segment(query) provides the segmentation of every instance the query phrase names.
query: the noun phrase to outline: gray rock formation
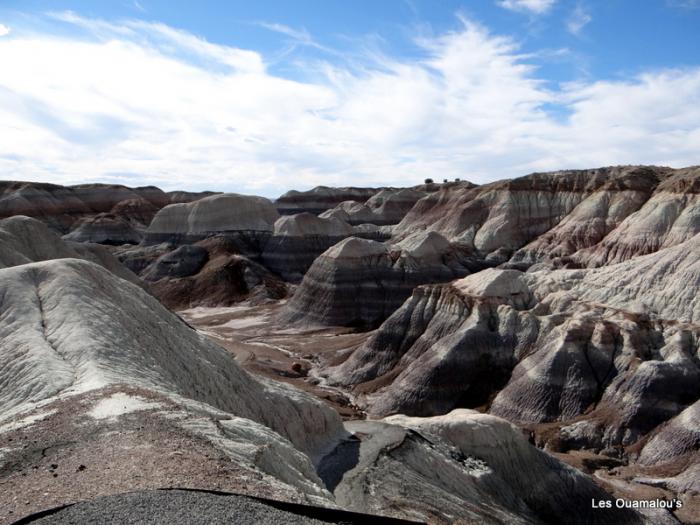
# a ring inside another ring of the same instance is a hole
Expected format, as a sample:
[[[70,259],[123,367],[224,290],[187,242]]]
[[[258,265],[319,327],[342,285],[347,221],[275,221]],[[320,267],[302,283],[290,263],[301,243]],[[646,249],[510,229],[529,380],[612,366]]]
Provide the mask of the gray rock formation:
[[[675,416],[700,397],[700,332],[697,321],[700,280],[700,236],[684,243],[619,264],[596,269],[546,271],[523,273],[513,270],[485,270],[449,284],[419,287],[364,345],[353,352],[344,363],[326,372],[333,383],[353,386],[359,400],[372,414],[383,415],[399,412],[418,415],[440,414],[459,406],[475,407],[490,404],[491,413],[523,424],[573,420],[587,413],[585,421],[563,429],[562,440],[567,448],[601,448],[632,445],[666,420]]]
[[[126,245],[114,248],[113,253],[123,265],[135,274],[140,275],[161,256],[176,249],[178,245],[167,243],[162,243],[155,245],[140,245],[136,246]]]
[[[343,239],[354,234],[353,228],[347,223],[337,218],[322,218],[309,213],[282,216],[275,222],[273,234],[267,243],[261,257],[261,262],[268,268],[288,281],[299,282],[316,258],[322,253]]]
[[[64,239],[76,242],[88,242],[119,246],[125,244],[138,244],[142,239],[141,233],[132,227],[132,226],[127,220],[113,214],[102,213],[92,217],[81,219],[70,233],[64,235]]]
[[[82,224],[82,231],[75,235],[84,240],[94,241],[103,235],[104,227],[99,220],[94,225],[88,220],[102,214],[111,214],[117,219],[125,221],[130,227],[139,232],[146,228],[158,209],[173,202],[188,202],[201,198],[204,194],[180,192],[168,194],[153,186],[134,188],[119,185],[99,184],[88,184],[66,187],[52,184],[10,181],[0,181],[0,218],[21,215],[37,218],[62,234],[68,233],[78,225]]]
[[[279,197],[275,202],[275,206],[281,215],[291,215],[305,212],[317,215],[334,207],[344,201],[353,201],[364,202],[382,189],[378,188],[366,188],[346,187],[332,188],[324,186],[319,186],[307,191],[300,191],[292,190]]]
[[[589,479],[529,445],[512,425],[489,415],[457,413],[425,421],[401,418],[379,423],[359,422],[355,430],[363,443],[359,460],[335,488],[335,497],[323,487],[315,468],[348,433],[333,410],[292,387],[254,378],[239,368],[232,356],[190,328],[142,290],[90,262],[68,259],[24,264],[0,270],[0,355],[3,365],[0,377],[0,422],[2,472],[1,512],[11,511],[16,515],[81,499],[170,485],[233,490],[242,493],[333,507],[339,504],[376,512],[443,523],[476,518],[489,522],[530,523],[563,519],[564,507],[576,510],[577,519],[595,523],[645,523],[642,517],[632,511],[589,513],[579,503],[590,498],[609,499]],[[38,488],[43,495],[23,504],[29,486]]]
[[[79,219],[100,213],[110,212],[114,206],[125,200],[144,199],[159,209],[170,201],[161,190],[154,187],[128,188],[124,186],[95,184],[66,187],[50,184],[19,182],[0,182],[0,217],[8,217],[14,215],[24,215],[37,218],[64,233]]]
[[[114,384],[127,384],[137,387],[176,394],[265,425],[279,432],[302,450],[311,454],[341,431],[339,417],[330,409],[298,391],[277,384],[258,382],[240,369],[226,352],[192,330],[142,289],[120,279],[93,263],[69,259],[27,264],[1,270],[3,318],[0,322],[0,349],[4,365],[0,393],[0,406],[5,413],[62,394],[81,392]]]
[[[207,250],[200,246],[192,245],[183,245],[161,256],[143,272],[142,277],[149,281],[157,281],[164,278],[179,278],[191,276],[199,272],[209,259],[209,254]]]
[[[700,233],[700,167],[675,170],[656,186],[655,191],[639,210],[631,214],[609,235],[596,245],[573,254],[572,258],[584,266],[598,266],[624,261],[636,256],[655,252],[660,249],[680,244]]]
[[[16,216],[0,220],[0,268],[4,268],[53,259],[72,258],[89,260],[104,267],[116,275],[133,283],[141,285],[140,281],[136,275],[126,268],[104,247],[94,244],[74,243],[62,240],[55,232],[39,220],[23,216]]]
[[[532,296],[516,270],[484,270],[449,285],[418,286],[407,301],[383,323],[379,330],[343,363],[327,372],[332,383],[353,386],[372,414],[383,415],[397,413],[426,416],[444,413],[458,406],[477,407],[486,403],[507,381],[519,355],[525,352],[534,341],[538,324],[523,313],[532,302]]]
[[[164,304],[173,309],[184,309],[199,306],[228,306],[246,300],[253,303],[283,299],[287,294],[287,285],[266,268],[239,253],[235,242],[225,236],[216,236],[200,241],[193,245],[184,245],[171,250],[166,245],[166,251],[142,270],[140,274],[150,285],[150,290]],[[142,252],[148,254],[153,247],[142,247]],[[126,257],[133,257],[133,252],[127,253]],[[161,252],[157,249],[155,255]],[[120,256],[125,257],[124,251]]]
[[[412,188],[404,188],[402,189],[383,189],[363,203],[355,201],[346,201],[339,204],[335,207],[322,213],[320,217],[328,218],[335,217],[353,225],[358,225],[367,223],[378,225],[391,225],[398,224],[418,200],[426,196],[427,192]]]
[[[377,325],[388,316],[408,297],[415,286],[428,282],[444,282],[468,273],[474,268],[469,257],[438,234],[431,232],[407,240],[394,246],[366,239],[350,237],[330,248],[315,260],[292,298],[286,306],[281,318],[286,322],[325,325],[352,326],[370,326]]]
[[[483,257],[496,263],[508,262],[510,267],[525,269],[534,264],[546,264],[550,267],[589,267],[615,263],[682,243],[700,232],[698,193],[700,186],[700,169],[694,167],[677,170],[650,166],[621,166],[590,170],[581,170],[534,174],[512,180],[497,182],[478,187],[456,183],[446,185],[417,204],[394,230],[395,238],[400,239],[418,230],[438,231],[450,240],[465,244]]]
[[[700,448],[700,401],[697,401],[664,425],[647,443],[642,450],[639,459],[640,463],[646,465],[662,464],[677,461],[679,457],[691,455],[697,461],[697,452]]]
[[[358,465],[345,474],[334,492],[338,502],[351,508],[376,511],[388,507],[404,510],[404,517],[439,523],[531,524],[538,523],[598,523],[623,524],[644,523],[648,521],[633,511],[615,509],[610,512],[598,512],[591,509],[591,499],[612,500],[609,496],[584,475],[531,446],[517,428],[500,418],[467,410],[457,410],[446,415],[430,418],[390,417],[378,422],[360,421],[345,424],[360,437]]]
[[[274,224],[280,216],[271,202],[266,198],[233,194],[221,194],[203,198],[192,203],[168,205],[158,212],[146,231],[144,240],[145,244],[158,244],[163,242],[180,243],[191,243],[216,234],[225,234],[238,242],[242,251],[259,254],[272,233]]]
[[[513,258],[513,262],[531,263],[551,259],[555,265],[596,266],[616,263],[684,242],[700,231],[698,194],[700,190],[700,168],[676,170],[642,167],[631,167],[612,174],[609,180],[582,202],[555,227],[518,251]]]

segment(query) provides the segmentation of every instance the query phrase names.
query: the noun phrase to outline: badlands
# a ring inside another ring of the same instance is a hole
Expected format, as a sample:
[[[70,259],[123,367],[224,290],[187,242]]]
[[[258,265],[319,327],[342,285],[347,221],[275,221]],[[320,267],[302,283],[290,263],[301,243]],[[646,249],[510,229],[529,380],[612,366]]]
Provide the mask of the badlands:
[[[24,182],[0,182],[0,523],[207,522],[272,523],[700,524],[700,167],[619,166],[534,174],[479,186],[463,181],[398,188],[327,188],[288,192],[276,200],[230,193],[191,193],[95,184],[68,187]]]

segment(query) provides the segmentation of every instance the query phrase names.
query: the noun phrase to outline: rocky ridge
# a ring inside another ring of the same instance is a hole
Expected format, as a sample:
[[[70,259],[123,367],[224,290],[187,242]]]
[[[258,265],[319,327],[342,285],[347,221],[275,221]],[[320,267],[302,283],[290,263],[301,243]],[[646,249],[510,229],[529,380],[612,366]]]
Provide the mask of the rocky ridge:
[[[73,235],[72,240],[94,242],[99,242],[103,238],[110,244],[140,240],[140,235],[147,227],[157,210],[173,202],[191,202],[209,193],[165,192],[153,186],[133,188],[120,185],[100,184],[87,184],[72,186],[61,186],[53,184],[10,181],[0,181],[0,218],[22,215],[37,218],[62,234],[72,233],[74,229],[80,230]]]
[[[281,215],[291,215],[304,212],[316,215],[328,210],[345,201],[354,201],[363,202],[370,198],[382,189],[380,188],[335,187],[319,186],[307,191],[290,190],[275,200],[275,206]]]
[[[321,213],[320,217],[326,218],[335,217],[352,225],[367,224],[374,224],[379,226],[398,224],[411,209],[417,201],[428,195],[428,192],[413,188],[404,188],[402,189],[383,189],[368,199],[365,203],[352,200],[342,202],[333,208]]]

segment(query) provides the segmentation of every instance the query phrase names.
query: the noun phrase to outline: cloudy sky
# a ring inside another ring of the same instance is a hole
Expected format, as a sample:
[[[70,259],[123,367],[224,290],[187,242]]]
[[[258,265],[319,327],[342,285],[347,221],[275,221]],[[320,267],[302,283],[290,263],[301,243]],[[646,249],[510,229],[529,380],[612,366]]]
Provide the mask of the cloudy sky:
[[[90,181],[157,185],[165,189],[219,190],[275,196],[291,188],[303,189],[318,185],[414,185],[427,177],[468,179],[478,183],[544,170],[649,163],[679,167],[700,162],[700,0],[439,0],[374,0],[218,1],[178,2],[171,0],[57,1],[7,0],[0,3],[0,178],[73,184]]]

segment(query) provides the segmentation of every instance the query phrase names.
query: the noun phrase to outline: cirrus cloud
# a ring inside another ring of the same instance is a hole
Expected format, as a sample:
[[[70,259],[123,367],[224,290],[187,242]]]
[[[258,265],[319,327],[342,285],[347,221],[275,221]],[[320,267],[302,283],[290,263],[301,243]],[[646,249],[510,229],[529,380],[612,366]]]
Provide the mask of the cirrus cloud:
[[[523,12],[528,12],[532,14],[543,14],[549,11],[557,1],[555,0],[498,0],[497,4],[501,7],[509,10]]]

